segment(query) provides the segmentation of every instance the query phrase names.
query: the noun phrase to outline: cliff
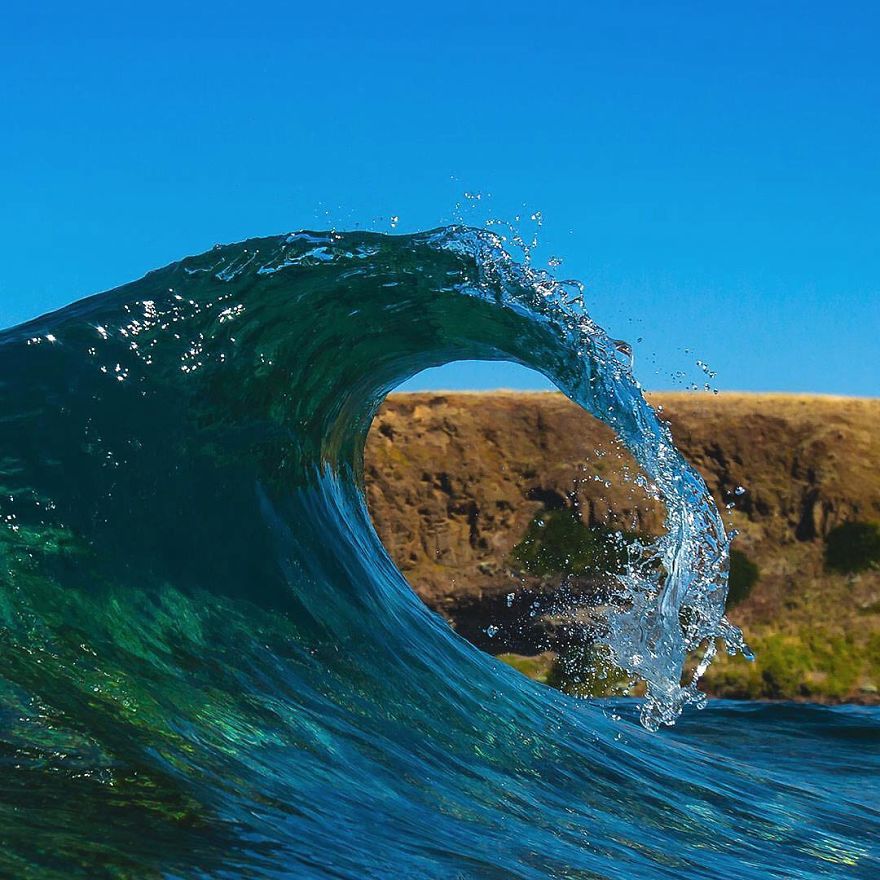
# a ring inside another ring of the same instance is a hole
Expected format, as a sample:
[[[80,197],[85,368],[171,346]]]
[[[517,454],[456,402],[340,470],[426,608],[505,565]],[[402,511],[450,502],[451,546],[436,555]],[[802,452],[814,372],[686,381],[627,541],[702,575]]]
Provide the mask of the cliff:
[[[534,629],[535,620],[503,630],[523,608],[510,610],[509,595],[550,598],[568,579],[523,564],[523,538],[547,517],[572,513],[587,528],[655,535],[662,527],[662,509],[633,481],[639,470],[608,429],[558,394],[493,393],[393,394],[375,419],[367,447],[365,470],[368,501],[377,530],[393,558],[422,598],[480,646],[497,652],[537,653],[553,645]],[[875,567],[847,574],[828,570],[826,540],[841,523],[880,521],[880,400],[784,395],[669,393],[652,396],[686,458],[702,473],[720,508],[736,503],[724,519],[740,533],[735,542],[743,565],[753,568],[751,591],[728,612],[759,651],[759,663],[721,662],[707,679],[709,689],[725,695],[874,700],[880,680],[880,573]],[[485,630],[499,616],[503,631],[494,642]],[[579,581],[579,590],[600,589],[586,573]]]

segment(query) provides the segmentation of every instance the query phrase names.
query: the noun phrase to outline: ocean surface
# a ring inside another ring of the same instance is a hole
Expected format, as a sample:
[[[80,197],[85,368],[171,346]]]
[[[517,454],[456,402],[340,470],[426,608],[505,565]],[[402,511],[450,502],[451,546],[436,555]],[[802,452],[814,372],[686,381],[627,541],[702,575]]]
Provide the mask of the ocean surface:
[[[410,236],[305,232],[223,246],[151,273],[143,279],[0,334],[0,878],[403,878],[449,880],[880,877],[880,711],[863,708],[705,702],[695,683],[719,646],[749,654],[741,635],[724,617],[729,536],[702,479],[684,462],[633,376],[627,345],[609,338],[587,313],[581,287],[511,258],[502,238],[456,226]],[[362,450],[372,418],[388,391],[423,369],[460,359],[503,359],[539,370],[576,402],[611,426],[640,465],[639,485],[666,503],[666,532],[654,544],[634,547],[601,635],[616,663],[647,684],[642,701],[578,701],[527,679],[465,642],[419,601],[376,537],[362,495]],[[704,657],[693,675],[683,671],[694,650]]]

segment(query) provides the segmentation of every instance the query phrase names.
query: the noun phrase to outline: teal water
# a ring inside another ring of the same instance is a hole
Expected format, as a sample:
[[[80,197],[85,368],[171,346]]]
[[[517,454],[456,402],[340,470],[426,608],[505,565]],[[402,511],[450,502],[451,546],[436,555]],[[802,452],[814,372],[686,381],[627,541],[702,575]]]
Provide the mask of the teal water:
[[[880,871],[880,713],[865,709],[703,703],[693,679],[682,678],[686,655],[699,648],[709,664],[717,641],[746,652],[739,632],[723,617],[729,540],[712,499],[642,395],[625,350],[589,319],[578,286],[517,263],[486,233],[451,227],[413,236],[302,233],[216,248],[0,336],[0,876],[46,878],[488,878],[875,877]],[[388,390],[426,367],[470,358],[516,360],[545,374],[571,398],[615,429],[668,509],[665,535],[632,553],[605,636],[616,662],[647,683],[648,697],[639,703],[583,703],[531,682],[464,642],[418,601],[375,535],[361,492],[363,446],[372,417]]]

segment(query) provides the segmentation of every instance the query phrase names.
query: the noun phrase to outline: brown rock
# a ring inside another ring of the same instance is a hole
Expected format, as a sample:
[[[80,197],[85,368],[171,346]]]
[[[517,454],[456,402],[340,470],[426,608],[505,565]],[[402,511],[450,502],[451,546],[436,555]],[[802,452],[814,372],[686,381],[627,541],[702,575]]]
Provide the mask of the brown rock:
[[[427,604],[445,611],[483,597],[499,596],[523,584],[509,556],[537,512],[545,508],[575,506],[584,521],[654,533],[662,529],[662,508],[631,481],[637,472],[631,458],[620,447],[609,430],[558,393],[495,393],[392,394],[375,420],[366,451],[367,500],[378,532],[395,560]],[[848,519],[880,519],[880,400],[773,394],[707,394],[686,392],[651,395],[652,404],[661,406],[683,455],[700,470],[720,507],[735,501],[736,509],[724,516],[740,533],[736,544],[761,567],[760,589],[733,615],[745,621],[777,620],[803,604],[811,593],[841,591],[823,577],[821,540],[830,528]],[[875,574],[867,573],[852,589],[855,595],[878,590]]]

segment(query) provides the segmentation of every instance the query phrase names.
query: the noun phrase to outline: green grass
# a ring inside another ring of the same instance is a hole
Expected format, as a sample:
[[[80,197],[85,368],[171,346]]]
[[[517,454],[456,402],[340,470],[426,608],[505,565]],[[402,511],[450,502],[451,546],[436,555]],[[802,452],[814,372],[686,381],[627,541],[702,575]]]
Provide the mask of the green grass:
[[[880,638],[874,637],[865,643],[850,634],[844,635],[821,628],[784,633],[768,631],[748,639],[757,659],[752,664],[740,656],[733,658],[721,655],[704,676],[705,689],[718,696],[743,699],[821,699],[842,700],[857,691],[860,680],[877,682],[880,677]]]
[[[554,672],[555,662],[555,656],[550,651],[534,656],[527,656],[514,653],[505,653],[497,655],[496,659],[500,660],[523,674],[530,679],[543,683],[549,683]]]
[[[710,667],[703,680],[703,688],[715,696],[736,699],[790,700],[795,699],[841,701],[858,694],[863,686],[867,692],[880,685],[880,633],[861,640],[822,629],[788,633],[767,631],[749,640],[758,658],[751,663],[740,655],[732,658],[722,653]],[[574,696],[615,696],[638,693],[626,672],[614,665],[605,646],[597,645],[587,648],[570,648],[552,662],[548,653],[536,658],[514,656],[516,660],[506,660],[529,677],[546,683]]]

